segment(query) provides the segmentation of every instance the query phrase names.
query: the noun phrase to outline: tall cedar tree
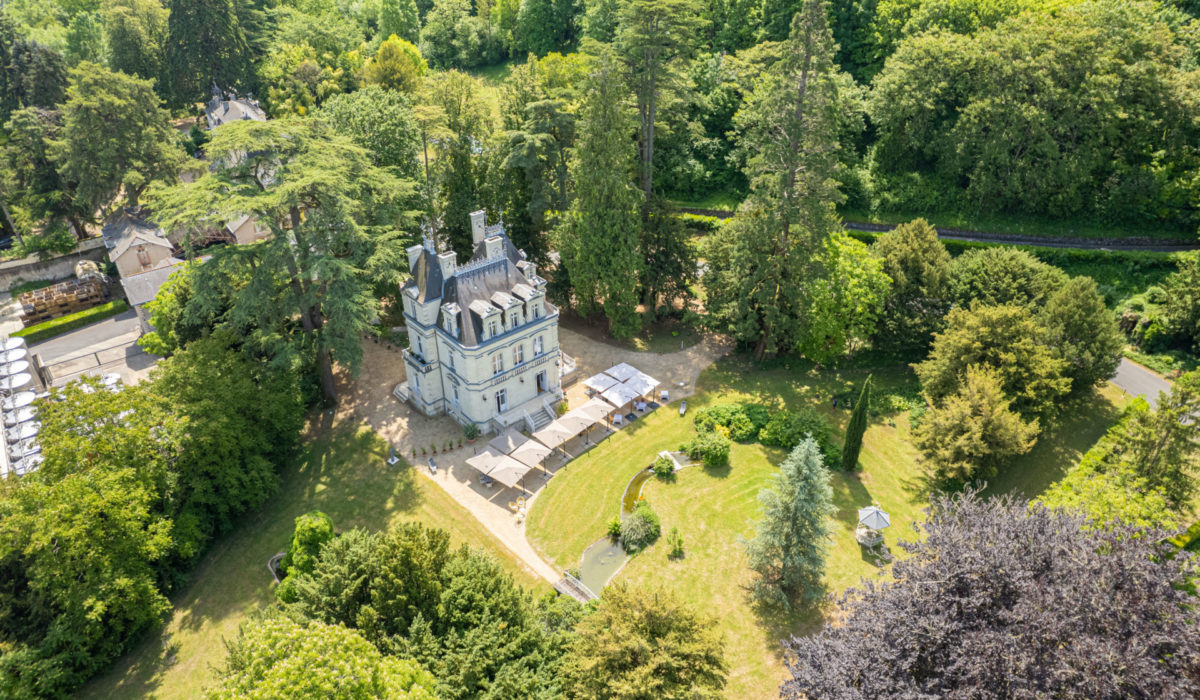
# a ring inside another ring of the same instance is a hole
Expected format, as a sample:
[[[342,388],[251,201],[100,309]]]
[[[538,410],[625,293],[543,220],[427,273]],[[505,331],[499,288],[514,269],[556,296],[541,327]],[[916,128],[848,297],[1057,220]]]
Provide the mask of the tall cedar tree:
[[[809,605],[820,599],[824,592],[823,580],[827,550],[830,544],[830,518],[835,512],[829,474],[815,440],[809,435],[783,461],[771,487],[761,490],[758,497],[763,509],[763,517],[756,527],[755,536],[746,544],[750,567],[759,574],[752,586],[754,597],[765,603],[789,609],[795,604]]]
[[[584,617],[576,627],[576,636],[564,661],[564,675],[569,697],[591,700],[636,700],[642,698],[688,698],[705,700],[719,698],[726,682],[727,666],[724,657],[724,644],[716,628],[716,619],[689,609],[685,603],[667,592],[638,590],[621,583],[606,588],[595,610]]]
[[[862,387],[847,427],[842,457],[842,467],[844,471],[852,471],[856,468],[861,450],[864,433],[867,427],[871,394],[871,378],[869,374]]]
[[[8,138],[2,149],[3,162],[7,170],[4,180],[12,189],[6,200],[17,220],[14,226],[17,235],[27,232],[41,231],[38,237],[48,241],[61,233],[65,239],[64,245],[74,246],[76,234],[62,230],[64,221],[69,225],[72,232],[81,233],[85,231],[83,223],[91,213],[88,205],[79,206],[76,202],[76,184],[62,177],[51,158],[51,144],[61,135],[62,117],[60,112],[30,107],[15,111],[4,127]],[[22,238],[27,246],[36,247],[30,239]]]
[[[185,157],[165,111],[159,107],[159,99],[150,81],[107,70],[97,65],[85,62],[70,71],[71,82],[63,109],[62,138],[52,144],[51,155],[63,179],[76,183],[77,210],[93,212],[108,206],[122,190],[130,204],[136,204],[141,193],[154,180],[173,180]]]
[[[484,204],[481,194],[486,167],[481,151],[487,143],[493,128],[491,109],[481,100],[482,86],[478,80],[456,69],[434,74],[428,83],[427,101],[435,107],[440,118],[441,137],[436,142],[436,157],[432,163],[441,192],[435,207],[440,224],[439,235],[458,255],[460,260],[469,259],[473,249],[469,215]]]
[[[761,78],[743,111],[746,123],[741,147],[751,154],[747,167],[753,191],[713,245],[726,247],[715,256],[713,271],[705,275],[706,288],[715,317],[725,322],[739,339],[754,345],[755,358],[803,345],[811,318],[815,283],[828,275],[821,253],[832,233],[840,227],[834,205],[842,199],[836,182],[838,125],[836,76],[832,58],[834,47],[826,19],[826,3],[821,0],[807,0],[803,11],[795,16],[790,39],[781,46],[781,59]]]
[[[169,6],[166,80],[170,87],[171,101],[174,106],[183,107],[208,98],[214,83],[224,89],[243,88],[247,79],[251,74],[250,49],[233,0],[171,0]]]
[[[368,153],[318,120],[274,120],[266,122],[242,121],[218,129],[206,149],[214,164],[192,183],[180,183],[157,194],[155,208],[166,230],[191,230],[203,226],[219,226],[242,215],[252,215],[273,234],[268,240],[255,246],[218,249],[213,260],[194,271],[194,284],[224,287],[230,279],[240,279],[240,292],[234,297],[225,321],[283,364],[314,355],[324,400],[337,401],[332,368],[334,360],[356,370],[361,359],[361,335],[378,309],[373,287],[397,284],[404,265],[402,227],[412,227],[409,214],[396,205],[414,192],[414,184],[372,164]],[[303,332],[296,336],[287,330],[297,316]]]
[[[1162,542],[1162,533],[1119,526],[1109,530],[1091,528],[1081,515],[1031,506],[1007,496],[983,501],[969,495],[934,497],[930,515],[913,541],[901,544],[908,554],[893,565],[889,580],[867,580],[844,597],[820,634],[790,639],[789,679],[781,688],[783,699],[936,697],[1189,698],[1200,696],[1200,636],[1195,633],[1195,598],[1185,583],[1199,573],[1195,556]]]
[[[615,45],[627,72],[629,85],[635,94],[639,121],[638,144],[640,163],[639,173],[645,204],[650,205],[653,189],[654,145],[658,104],[665,93],[677,93],[687,88],[686,67],[688,61],[703,38],[705,22],[702,18],[700,0],[629,0],[620,9]]]
[[[563,264],[570,276],[577,308],[584,317],[601,309],[609,322],[609,331],[614,337],[629,338],[640,330],[640,318],[636,312],[638,283],[643,263],[638,251],[641,223],[639,212],[640,195],[629,179],[633,169],[634,144],[628,137],[633,127],[626,108],[627,89],[614,54],[606,46],[596,46],[597,55],[583,91],[584,96],[578,111],[578,138],[570,168],[575,198],[556,231]]]

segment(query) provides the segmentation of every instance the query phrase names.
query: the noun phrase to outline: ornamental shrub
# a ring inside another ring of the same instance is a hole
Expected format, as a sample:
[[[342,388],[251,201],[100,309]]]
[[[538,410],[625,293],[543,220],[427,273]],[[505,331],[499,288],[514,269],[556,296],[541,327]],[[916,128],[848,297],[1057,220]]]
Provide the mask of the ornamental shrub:
[[[842,463],[842,450],[834,436],[833,429],[822,416],[810,408],[803,407],[795,411],[782,410],[773,414],[767,424],[760,432],[759,439],[764,445],[779,447],[790,451],[808,435],[812,435],[817,444],[826,465]]]
[[[659,456],[653,464],[653,470],[658,478],[665,481],[673,478],[675,465],[674,460],[666,456]]]
[[[725,436],[718,429],[708,432],[701,432],[689,443],[684,446],[684,450],[692,460],[701,460],[706,468],[715,468],[727,465],[731,444],[729,438]]]
[[[732,439],[739,442],[752,442],[759,439],[759,432],[769,422],[770,410],[763,404],[718,404],[699,410],[694,419],[694,425],[698,432],[708,432],[721,425],[727,428]]]
[[[639,500],[633,512],[621,522],[621,543],[626,552],[633,553],[645,548],[657,540],[661,532],[661,525],[660,520],[647,501]]]

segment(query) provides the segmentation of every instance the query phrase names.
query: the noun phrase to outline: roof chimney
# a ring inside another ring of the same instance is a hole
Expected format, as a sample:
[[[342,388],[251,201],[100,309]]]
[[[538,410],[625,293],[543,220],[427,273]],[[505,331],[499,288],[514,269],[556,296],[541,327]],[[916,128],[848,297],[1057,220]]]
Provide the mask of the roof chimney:
[[[486,212],[482,210],[471,212],[470,217],[473,241],[473,245],[477,245],[484,241],[486,237]]]

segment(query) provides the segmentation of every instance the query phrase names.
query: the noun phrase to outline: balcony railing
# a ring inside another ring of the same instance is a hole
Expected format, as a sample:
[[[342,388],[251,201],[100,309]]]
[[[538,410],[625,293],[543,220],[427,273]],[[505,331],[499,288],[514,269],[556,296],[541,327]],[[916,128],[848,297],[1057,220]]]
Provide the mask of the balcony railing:
[[[430,372],[433,368],[433,364],[429,363],[423,358],[407,349],[403,349],[402,354],[406,364],[412,367],[417,371],[423,374]]]

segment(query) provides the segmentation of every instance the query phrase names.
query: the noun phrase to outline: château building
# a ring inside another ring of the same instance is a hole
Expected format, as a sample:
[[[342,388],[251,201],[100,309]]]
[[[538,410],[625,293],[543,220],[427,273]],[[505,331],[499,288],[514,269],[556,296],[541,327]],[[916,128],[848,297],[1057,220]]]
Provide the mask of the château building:
[[[410,346],[403,352],[407,379],[396,388],[396,395],[427,415],[449,414],[464,425],[472,424],[489,433],[511,426],[534,431],[554,419],[554,407],[562,398],[562,378],[574,372],[574,362],[560,351],[558,339],[559,311],[546,300],[546,281],[537,275],[537,266],[512,244],[501,224],[487,226],[485,211],[470,214],[474,250],[471,260],[460,266],[454,252],[438,252],[431,240],[407,249],[411,276],[402,286],[403,308]]]

